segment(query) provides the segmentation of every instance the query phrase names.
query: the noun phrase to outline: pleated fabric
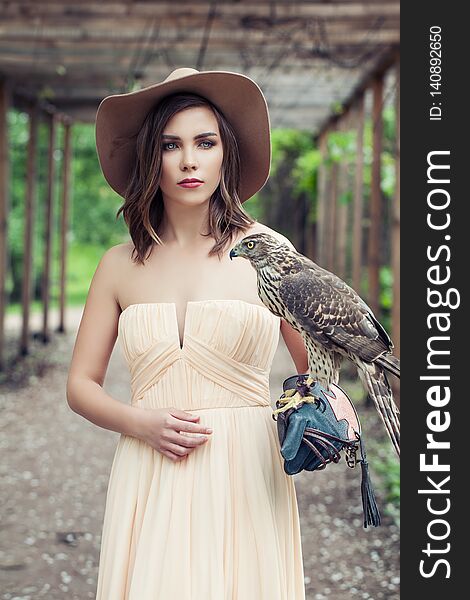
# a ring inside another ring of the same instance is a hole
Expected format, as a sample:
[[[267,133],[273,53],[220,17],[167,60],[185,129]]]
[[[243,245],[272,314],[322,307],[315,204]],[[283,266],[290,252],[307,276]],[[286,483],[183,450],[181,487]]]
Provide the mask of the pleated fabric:
[[[199,423],[213,428],[210,439],[181,462],[174,462],[137,438],[121,435],[114,455],[107,493],[102,535],[96,600],[305,600],[304,577],[297,501],[293,478],[284,473],[269,391],[269,373],[279,338],[279,320],[263,306],[238,300],[189,301],[186,309],[183,343],[180,347],[175,303],[130,304],[119,316],[118,338],[131,374],[131,404],[148,408],[173,407],[201,414]]]

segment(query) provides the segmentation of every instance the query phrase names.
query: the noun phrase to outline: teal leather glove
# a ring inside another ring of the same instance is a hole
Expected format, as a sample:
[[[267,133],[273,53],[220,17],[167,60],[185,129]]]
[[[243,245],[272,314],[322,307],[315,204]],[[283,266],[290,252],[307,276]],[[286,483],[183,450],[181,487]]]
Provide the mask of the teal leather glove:
[[[305,469],[311,471],[325,468],[329,462],[339,462],[341,449],[352,442],[348,438],[349,423],[344,419],[338,420],[328,399],[335,396],[316,382],[309,388],[308,393],[318,400],[314,403],[305,403],[297,408],[292,408],[283,413],[277,415],[278,432],[281,445],[281,454],[284,459],[284,471],[290,475],[295,474]],[[283,384],[283,391],[297,388],[306,393],[304,387],[308,374],[288,377]]]
[[[381,521],[379,512],[369,475],[364,444],[361,435],[361,429],[357,413],[350,399],[339,386],[332,384],[329,391],[316,382],[310,386],[306,385],[309,374],[302,374],[287,378],[283,383],[283,394],[276,405],[279,410],[288,402],[282,398],[294,396],[294,391],[298,391],[302,397],[313,396],[316,400],[301,402],[284,410],[276,412],[276,418],[281,454],[284,459],[284,470],[290,476],[303,470],[312,471],[325,468],[330,462],[338,462],[341,457],[340,451],[345,450],[347,465],[353,467],[360,461],[362,474],[361,483],[361,491],[365,529],[368,525],[379,526]],[[360,449],[361,458],[356,460],[356,451]]]

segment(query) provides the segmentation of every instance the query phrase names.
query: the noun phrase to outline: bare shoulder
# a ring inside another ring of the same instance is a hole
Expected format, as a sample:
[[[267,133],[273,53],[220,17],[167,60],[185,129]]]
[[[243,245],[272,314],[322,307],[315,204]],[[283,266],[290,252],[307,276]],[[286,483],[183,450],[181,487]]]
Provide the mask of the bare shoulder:
[[[271,235],[280,241],[286,244],[293,249],[295,248],[291,241],[286,237],[280,233],[264,224],[259,222],[255,222],[246,235],[258,233],[265,233]]]
[[[102,278],[106,280],[113,289],[115,294],[116,294],[118,287],[118,275],[121,279],[123,272],[127,266],[131,264],[131,256],[133,245],[132,243],[126,242],[111,247],[104,252],[99,262],[97,269],[97,274],[99,273]]]
[[[102,258],[108,265],[115,267],[125,268],[126,266],[131,264],[132,252],[134,247],[132,242],[125,242],[111,247],[105,252]]]
[[[130,241],[113,246],[106,252],[109,252],[116,256],[120,256],[124,258],[128,258],[130,259],[132,251],[134,247],[133,243]]]

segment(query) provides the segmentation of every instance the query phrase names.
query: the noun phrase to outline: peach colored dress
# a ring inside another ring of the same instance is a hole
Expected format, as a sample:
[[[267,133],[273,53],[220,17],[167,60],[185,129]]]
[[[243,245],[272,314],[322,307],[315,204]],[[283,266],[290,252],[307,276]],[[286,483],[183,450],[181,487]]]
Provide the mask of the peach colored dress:
[[[186,311],[183,346],[180,345],[175,303],[151,303],[130,305],[119,316],[118,338],[131,372],[132,405],[146,407],[173,407],[200,414],[200,423],[214,428],[210,439],[181,462],[174,462],[137,438],[121,435],[117,445],[109,479],[102,535],[97,594],[97,600],[305,600],[305,590],[297,499],[293,479],[284,472],[275,423],[272,414],[268,377],[279,338],[280,319],[263,306],[239,300],[189,301]]]

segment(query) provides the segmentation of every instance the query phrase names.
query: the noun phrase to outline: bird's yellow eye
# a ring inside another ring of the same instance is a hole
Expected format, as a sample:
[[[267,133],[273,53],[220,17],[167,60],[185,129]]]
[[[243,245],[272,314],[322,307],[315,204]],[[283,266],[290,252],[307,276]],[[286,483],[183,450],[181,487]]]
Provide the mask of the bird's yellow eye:
[[[247,245],[247,248],[252,249],[254,247],[255,243],[252,241],[248,241],[246,245]]]

